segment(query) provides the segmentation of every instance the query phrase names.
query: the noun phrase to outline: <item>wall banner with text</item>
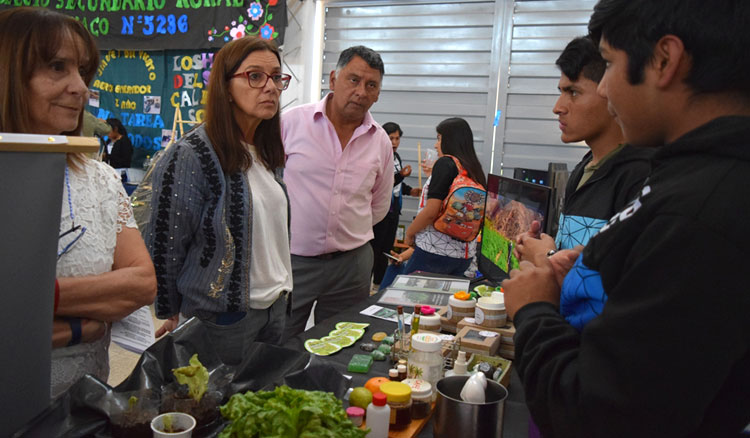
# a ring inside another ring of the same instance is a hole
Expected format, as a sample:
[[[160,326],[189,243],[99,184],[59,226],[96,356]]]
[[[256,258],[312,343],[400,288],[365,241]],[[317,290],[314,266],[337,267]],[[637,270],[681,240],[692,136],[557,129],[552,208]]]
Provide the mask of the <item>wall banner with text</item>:
[[[229,41],[247,35],[258,35],[263,38],[276,40],[278,45],[282,44],[287,23],[286,0],[0,0],[0,10],[22,6],[43,7],[73,16],[84,24],[95,38],[100,49],[146,50],[187,49],[202,49],[219,48]]]
[[[203,107],[207,98],[207,86],[215,51],[152,51],[110,50],[100,52],[101,59],[97,74],[90,86],[90,94],[87,110],[101,119],[116,118],[122,122],[134,147],[132,166],[139,167],[146,156],[152,156],[167,143],[171,136],[177,107],[181,110],[181,118],[186,121],[202,122],[204,114]],[[196,123],[185,123],[183,127],[185,132],[194,127]]]

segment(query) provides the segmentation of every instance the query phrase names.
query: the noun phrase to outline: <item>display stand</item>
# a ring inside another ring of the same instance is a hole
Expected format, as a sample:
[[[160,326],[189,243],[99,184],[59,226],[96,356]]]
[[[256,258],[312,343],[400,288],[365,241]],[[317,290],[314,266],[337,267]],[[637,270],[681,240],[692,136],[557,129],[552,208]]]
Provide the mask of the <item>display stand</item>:
[[[165,148],[167,148],[173,144],[178,138],[184,136],[184,124],[192,125],[196,125],[200,123],[200,122],[189,120],[183,120],[181,114],[181,107],[176,107],[175,112],[172,129],[172,134],[170,140]],[[180,131],[180,137],[177,136],[177,132],[178,126]]]
[[[0,271],[2,303],[0,308],[0,356],[3,362],[0,380],[0,436],[8,436],[46,408],[50,402],[50,366],[56,256],[62,198],[66,152],[81,153],[97,152],[100,143],[94,138],[0,133],[0,212]]]

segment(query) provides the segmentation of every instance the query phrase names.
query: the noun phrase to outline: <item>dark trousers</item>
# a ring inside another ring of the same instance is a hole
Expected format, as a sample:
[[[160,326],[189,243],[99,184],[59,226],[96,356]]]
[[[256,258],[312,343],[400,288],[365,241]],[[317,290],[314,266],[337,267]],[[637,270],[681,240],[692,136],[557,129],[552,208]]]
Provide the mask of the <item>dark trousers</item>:
[[[373,226],[374,238],[370,243],[372,245],[374,256],[374,261],[372,271],[374,284],[380,284],[382,280],[388,264],[388,259],[382,252],[390,253],[394,243],[399,221],[399,214],[396,212],[389,212],[382,221]]]
[[[442,274],[458,276],[464,276],[464,272],[468,269],[471,263],[471,259],[461,259],[435,254],[425,251],[418,247],[415,247],[415,250],[407,262],[403,272],[406,274],[410,274],[416,271],[421,271],[438,274]]]
[[[316,324],[336,314],[369,297],[370,287],[370,276],[372,264],[372,249],[368,243],[357,248],[337,255],[329,259],[291,255],[293,275],[292,315],[287,320],[284,338],[284,343],[296,335],[304,331],[312,306],[316,301],[314,320]]]
[[[284,331],[288,306],[288,296],[285,294],[279,297],[268,309],[252,309],[248,312],[229,314],[220,314],[213,317],[200,317],[207,331],[208,338],[223,363],[229,365],[239,365],[246,356],[246,352],[253,342],[262,342],[280,346]],[[237,320],[229,324],[219,321],[225,316],[239,316]]]

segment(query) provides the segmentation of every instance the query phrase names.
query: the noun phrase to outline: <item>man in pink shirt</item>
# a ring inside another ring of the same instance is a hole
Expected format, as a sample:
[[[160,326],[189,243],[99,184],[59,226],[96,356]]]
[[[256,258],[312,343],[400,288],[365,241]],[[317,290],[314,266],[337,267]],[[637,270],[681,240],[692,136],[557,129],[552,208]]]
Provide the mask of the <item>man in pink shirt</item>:
[[[291,205],[291,246],[293,275],[292,316],[287,319],[285,340],[304,330],[311,308],[316,300],[315,323],[319,322],[368,297],[373,259],[372,249],[368,242],[373,238],[372,226],[384,218],[389,209],[393,180],[393,154],[389,137],[368,111],[378,99],[384,70],[380,55],[367,47],[356,46],[344,50],[340,56],[335,70],[330,73],[330,93],[319,102],[295,107],[284,113],[281,119],[282,136],[287,159],[284,174]]]

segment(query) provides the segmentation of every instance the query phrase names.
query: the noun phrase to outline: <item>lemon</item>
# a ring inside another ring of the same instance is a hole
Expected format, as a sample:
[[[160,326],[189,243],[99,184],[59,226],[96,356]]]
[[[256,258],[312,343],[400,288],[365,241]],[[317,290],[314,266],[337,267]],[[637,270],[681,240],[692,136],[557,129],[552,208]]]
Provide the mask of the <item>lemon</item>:
[[[372,394],[367,388],[363,387],[355,387],[349,396],[349,406],[355,406],[360,407],[366,409],[368,405],[372,402]]]

